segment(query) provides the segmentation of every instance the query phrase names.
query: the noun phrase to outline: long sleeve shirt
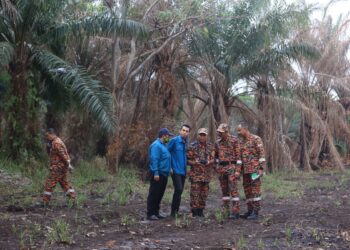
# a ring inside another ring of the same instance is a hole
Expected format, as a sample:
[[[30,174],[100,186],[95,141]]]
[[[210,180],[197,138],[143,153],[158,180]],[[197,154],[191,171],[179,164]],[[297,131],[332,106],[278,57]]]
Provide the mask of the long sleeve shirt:
[[[263,145],[262,140],[259,136],[250,134],[247,139],[242,139],[240,140],[241,150],[241,154],[243,169],[243,171],[245,174],[257,172],[259,169],[264,170],[266,164],[264,148]]]
[[[49,156],[50,160],[50,169],[53,170],[66,168],[68,169],[70,158],[65,145],[62,140],[58,137],[55,137],[52,142],[52,146],[51,147]]]
[[[183,139],[180,135],[173,137],[169,142],[167,146],[168,149],[171,155],[171,167],[174,172],[175,173],[181,175],[186,175],[187,157],[187,141]]]
[[[149,150],[150,164],[150,169],[153,175],[156,176],[162,175],[163,176],[168,176],[170,172],[170,164],[171,157],[169,152],[166,146],[162,143],[160,139],[159,138],[153,142],[150,146]]]

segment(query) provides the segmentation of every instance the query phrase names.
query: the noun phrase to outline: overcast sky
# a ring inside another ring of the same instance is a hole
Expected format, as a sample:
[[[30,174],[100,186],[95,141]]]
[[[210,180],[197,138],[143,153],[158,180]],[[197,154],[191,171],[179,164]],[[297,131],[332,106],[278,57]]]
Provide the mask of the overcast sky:
[[[350,0],[336,0],[338,1],[333,1],[334,3],[330,6],[328,10],[328,14],[332,16],[333,18],[337,18],[340,14],[343,14],[343,16],[349,14],[350,10]],[[322,8],[322,9],[331,1],[329,0],[303,0],[308,4],[317,4],[317,6]],[[314,18],[321,18],[323,14],[323,12],[321,11],[316,11],[314,14]],[[287,0],[290,2],[298,2],[295,0]]]

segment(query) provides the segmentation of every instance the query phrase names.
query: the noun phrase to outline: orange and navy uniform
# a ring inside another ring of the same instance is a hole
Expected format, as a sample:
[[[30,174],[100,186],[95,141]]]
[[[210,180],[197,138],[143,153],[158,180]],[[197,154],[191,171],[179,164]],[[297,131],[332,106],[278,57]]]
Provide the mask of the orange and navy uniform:
[[[219,174],[219,178],[220,184],[222,191],[222,196],[223,204],[224,208],[229,209],[230,205],[230,201],[232,201],[232,213],[239,213],[239,205],[238,180],[234,176],[235,172],[240,173],[241,171],[241,165],[242,163],[240,151],[240,145],[237,137],[230,135],[226,140],[222,139],[217,140],[215,147],[215,157],[218,163],[216,170]]]
[[[257,180],[252,180],[252,173],[258,173],[259,170],[264,170],[266,165],[265,154],[263,145],[262,140],[259,136],[251,134],[248,137],[248,138],[240,140],[240,145],[242,162],[243,180],[243,185],[247,203],[248,211],[255,211],[257,214],[261,207],[261,178],[255,179]]]
[[[215,153],[215,149],[213,144],[209,142],[202,143],[198,141],[193,141],[190,145],[187,152],[187,161],[191,168],[188,173],[190,180],[191,184],[190,193],[190,203],[191,209],[204,209],[208,195],[209,191],[209,183],[211,179],[214,166],[213,161]]]
[[[52,141],[49,155],[50,163],[50,171],[46,181],[44,190],[43,199],[44,203],[49,203],[53,190],[58,182],[66,193],[69,198],[74,199],[76,195],[74,189],[70,185],[68,181],[68,170],[70,158],[65,145],[61,139],[56,136]]]

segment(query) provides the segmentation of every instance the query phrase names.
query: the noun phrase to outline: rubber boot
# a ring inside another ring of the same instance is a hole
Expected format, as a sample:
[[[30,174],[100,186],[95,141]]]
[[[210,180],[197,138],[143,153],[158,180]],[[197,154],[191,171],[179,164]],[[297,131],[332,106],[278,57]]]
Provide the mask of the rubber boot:
[[[252,210],[248,210],[245,214],[241,215],[241,218],[247,219],[247,217],[251,215],[253,211]]]
[[[198,209],[198,216],[201,217],[205,217],[203,211],[203,209]]]
[[[191,210],[192,214],[192,217],[196,217],[199,216],[198,213],[198,209],[193,209]]]
[[[253,211],[247,218],[247,220],[257,220],[258,218],[258,212],[257,211]]]

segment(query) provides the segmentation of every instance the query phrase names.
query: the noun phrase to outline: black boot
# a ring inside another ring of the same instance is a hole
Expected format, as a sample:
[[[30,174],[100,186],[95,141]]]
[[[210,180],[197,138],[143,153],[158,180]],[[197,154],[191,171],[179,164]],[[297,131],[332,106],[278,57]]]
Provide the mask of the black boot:
[[[248,217],[247,215],[247,219],[250,220],[257,220],[258,218],[258,212],[257,211],[253,211]]]
[[[253,211],[252,210],[248,210],[246,213],[240,216],[242,218],[247,219],[247,217],[251,215]]]
[[[197,217],[198,215],[198,209],[194,209],[190,210],[192,211],[192,217]]]
[[[201,217],[205,217],[203,211],[203,209],[198,209],[198,216]]]

